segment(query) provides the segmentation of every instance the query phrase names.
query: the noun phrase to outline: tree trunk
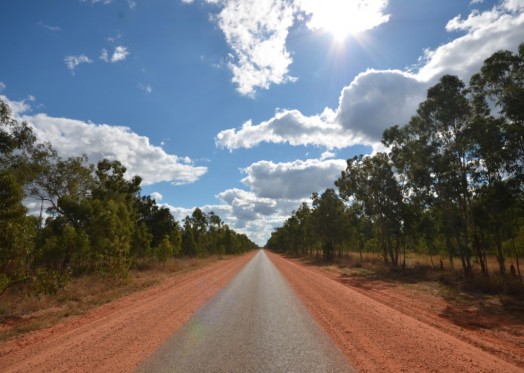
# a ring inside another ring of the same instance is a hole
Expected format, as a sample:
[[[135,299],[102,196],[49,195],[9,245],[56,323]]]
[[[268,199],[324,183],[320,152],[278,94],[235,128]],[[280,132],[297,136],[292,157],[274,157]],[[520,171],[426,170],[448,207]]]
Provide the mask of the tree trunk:
[[[496,231],[496,237],[497,255],[497,259],[499,263],[499,269],[500,273],[504,275],[506,273],[505,262],[500,231],[500,226],[497,226]]]
[[[515,240],[513,237],[512,241],[512,245],[514,250],[515,258],[516,258],[517,270],[518,276],[522,284],[522,278],[520,270],[519,260],[518,253],[515,242]]]

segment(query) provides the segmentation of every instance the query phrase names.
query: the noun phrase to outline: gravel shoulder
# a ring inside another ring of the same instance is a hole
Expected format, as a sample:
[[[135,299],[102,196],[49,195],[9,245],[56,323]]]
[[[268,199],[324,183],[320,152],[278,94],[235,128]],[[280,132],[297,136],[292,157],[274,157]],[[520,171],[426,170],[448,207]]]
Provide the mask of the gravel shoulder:
[[[171,335],[188,321],[196,311],[233,278],[257,252],[251,252],[241,256],[221,261],[212,265],[175,277],[157,286],[130,295],[95,309],[83,315],[72,317],[50,328],[33,332],[0,345],[0,372],[129,372],[154,351]]]
[[[521,345],[505,346],[496,344],[493,339],[474,332],[468,333],[459,327],[453,327],[447,319],[440,318],[423,306],[417,307],[417,302],[424,302],[424,299],[413,299],[398,292],[390,295],[386,289],[381,289],[381,293],[373,290],[373,285],[366,289],[361,285],[357,288],[343,279],[313,266],[307,266],[297,261],[287,259],[268,251],[267,255],[287,280],[319,324],[338,346],[357,370],[363,372],[387,371],[392,372],[455,372],[459,371],[476,372],[524,372],[522,360],[524,350]],[[509,353],[500,354],[500,350],[509,349]]]

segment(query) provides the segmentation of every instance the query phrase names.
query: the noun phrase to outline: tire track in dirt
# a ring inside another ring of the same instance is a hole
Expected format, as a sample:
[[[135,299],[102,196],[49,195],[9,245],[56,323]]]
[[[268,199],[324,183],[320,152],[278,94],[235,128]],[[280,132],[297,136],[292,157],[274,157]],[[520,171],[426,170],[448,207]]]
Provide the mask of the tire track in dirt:
[[[0,372],[128,372],[133,370],[143,359],[154,351],[171,335],[189,320],[194,313],[209,299],[227,284],[257,252],[251,252],[238,257],[218,262],[210,266],[177,276],[159,285],[143,291],[129,295],[95,309],[83,315],[71,318],[50,328],[30,333],[0,345]]]
[[[318,270],[301,265],[273,253],[267,252],[268,256],[287,280],[320,325],[335,342],[358,371],[367,372],[387,371],[404,372],[455,372],[459,371],[478,372],[523,372],[523,369],[444,332],[433,326],[422,322],[382,303],[370,298],[331,278]]]

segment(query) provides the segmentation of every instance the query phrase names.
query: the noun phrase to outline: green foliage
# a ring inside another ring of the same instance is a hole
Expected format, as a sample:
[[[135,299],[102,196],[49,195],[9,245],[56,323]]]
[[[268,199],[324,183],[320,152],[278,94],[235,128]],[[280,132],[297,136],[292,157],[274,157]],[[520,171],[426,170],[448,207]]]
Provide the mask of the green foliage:
[[[148,196],[140,196],[141,177],[127,177],[125,168],[119,161],[103,159],[96,165],[89,164],[86,155],[62,159],[50,144],[38,144],[30,127],[11,118],[11,113],[7,104],[0,100],[0,295],[10,289],[17,289],[20,293],[33,294],[56,291],[65,285],[70,277],[90,273],[117,278],[125,278],[133,262],[148,257],[155,257],[163,263],[173,256],[185,255],[189,256],[230,253],[240,253],[257,247],[244,235],[239,235],[227,227],[217,215],[212,212],[208,215],[198,208],[186,219],[183,231],[167,208],[158,206],[155,200]],[[22,202],[26,197],[38,199],[41,207],[40,218],[29,217]],[[44,207],[49,216],[44,224],[43,217]]]
[[[168,260],[167,259],[173,256],[174,247],[169,237],[165,236],[158,247],[156,248],[155,255],[158,261],[162,262],[160,263],[164,263]]]
[[[456,76],[446,75],[428,90],[426,99],[421,103],[413,117],[403,126],[395,125],[385,131],[381,140],[390,152],[354,157],[347,161],[347,167],[335,183],[345,204],[339,203],[335,192],[329,189],[321,195],[314,193],[312,207],[305,206],[300,214],[295,211],[271,236],[265,247],[295,255],[314,254],[319,246],[325,256],[349,254],[354,250],[381,253],[385,262],[397,266],[407,250],[448,258],[452,266],[455,258],[459,257],[464,276],[474,278],[473,270],[477,262],[484,278],[489,282],[488,255],[494,255],[497,259],[500,275],[505,276],[508,271],[506,262],[510,259],[512,263],[511,272],[520,275],[519,257],[524,250],[522,246],[524,226],[524,104],[524,43],[517,54],[507,51],[497,52],[485,61],[479,73],[472,76],[469,87]],[[494,109],[488,102],[497,104]]]
[[[26,209],[22,204],[23,194],[21,185],[17,181],[14,175],[6,171],[0,171],[0,273],[2,274],[0,278],[0,294],[7,290],[10,286],[19,286],[25,283],[30,273],[32,255],[34,247],[34,242],[35,232],[34,221],[26,216]]]

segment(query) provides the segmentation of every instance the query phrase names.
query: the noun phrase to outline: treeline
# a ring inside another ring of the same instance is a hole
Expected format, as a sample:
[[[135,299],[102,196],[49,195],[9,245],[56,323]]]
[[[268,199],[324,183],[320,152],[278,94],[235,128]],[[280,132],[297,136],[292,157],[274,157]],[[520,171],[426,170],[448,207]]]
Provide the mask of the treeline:
[[[13,119],[8,105],[0,100],[0,295],[9,289],[30,293],[49,292],[57,290],[73,277],[94,273],[119,278],[125,277],[130,269],[141,260],[153,257],[164,263],[169,257],[237,254],[257,247],[247,237],[232,230],[214,213],[205,214],[198,208],[184,220],[183,227],[176,221],[168,209],[160,206],[149,196],[140,196],[141,177],[126,178],[126,168],[118,161],[101,160],[97,165],[89,164],[86,156],[62,159],[50,144],[40,144],[28,124]],[[40,216],[29,216],[23,201],[32,200],[40,202]],[[49,216],[44,221],[44,208]]]
[[[447,257],[452,264],[457,258],[464,274],[470,276],[476,263],[482,275],[489,276],[487,256],[494,255],[498,263],[498,272],[505,274],[510,270],[520,277],[519,257],[524,250],[524,175],[524,43],[517,54],[507,51],[499,51],[484,61],[480,71],[471,78],[469,88],[456,76],[444,75],[437,84],[428,90],[426,100],[420,104],[415,115],[403,126],[395,125],[384,132],[382,142],[390,151],[369,156],[360,155],[348,160],[346,169],[334,183],[339,190],[329,189],[320,195],[313,194],[311,207],[304,202],[282,226],[274,231],[266,246],[271,249],[297,255],[312,254],[320,250],[327,259],[353,251],[378,253],[387,265],[404,266],[406,250]],[[512,257],[516,266],[508,266],[507,257]]]

